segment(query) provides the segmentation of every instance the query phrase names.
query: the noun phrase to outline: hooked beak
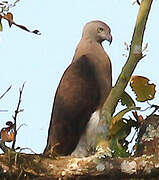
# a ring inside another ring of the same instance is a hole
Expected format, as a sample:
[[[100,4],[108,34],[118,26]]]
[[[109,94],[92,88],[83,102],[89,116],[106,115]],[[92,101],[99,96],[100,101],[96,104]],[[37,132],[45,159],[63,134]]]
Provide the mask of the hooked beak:
[[[112,42],[112,35],[110,33],[107,38],[107,41],[110,43],[109,46]]]

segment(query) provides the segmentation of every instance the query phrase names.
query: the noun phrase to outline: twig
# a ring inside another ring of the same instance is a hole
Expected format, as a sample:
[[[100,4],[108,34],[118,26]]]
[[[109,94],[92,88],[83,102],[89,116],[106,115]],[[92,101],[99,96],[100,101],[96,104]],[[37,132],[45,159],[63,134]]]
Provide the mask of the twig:
[[[8,110],[0,110],[0,112],[8,112]]]
[[[129,142],[130,143],[132,143],[134,139],[137,132],[137,128],[134,133],[134,134]]]
[[[152,116],[158,109],[159,111],[159,106],[157,105],[152,105],[151,108],[155,108],[154,111],[148,116]]]
[[[16,0],[12,5],[11,7],[17,6],[15,5],[21,0]]]
[[[10,148],[6,146],[4,142],[0,141],[0,146],[1,150],[5,153],[9,151],[10,149]]]
[[[11,3],[7,2],[9,1],[4,1],[0,2],[0,6],[1,4],[0,9],[1,9],[0,13],[8,12],[10,9],[11,8],[15,7],[16,5],[20,0],[15,0],[15,2]]]
[[[20,148],[20,151],[18,152],[22,152],[24,150],[29,150],[31,153],[36,154],[31,148],[26,148],[28,147],[24,148]]]
[[[138,0],[136,1],[139,6],[140,6],[140,1]]]
[[[0,98],[1,100],[10,89],[11,89],[12,85],[0,96]]]
[[[151,109],[151,107],[147,107],[144,109],[140,109],[140,112],[143,112],[149,110],[147,109]]]
[[[17,131],[17,116],[19,112],[23,112],[20,110],[20,106],[22,99],[22,95],[25,83],[26,82],[24,82],[21,89],[19,89],[19,99],[16,110],[15,111],[15,115],[13,116],[14,122],[14,129],[15,135],[14,140],[12,146],[13,151],[15,148],[16,139]]]
[[[23,126],[28,126],[24,123],[22,124],[17,128],[17,133],[19,129]]]
[[[148,100],[147,102],[150,107],[147,107],[145,110],[153,108],[156,108],[154,110],[149,116],[153,115],[158,109],[159,111],[159,106],[157,105],[151,105]]]

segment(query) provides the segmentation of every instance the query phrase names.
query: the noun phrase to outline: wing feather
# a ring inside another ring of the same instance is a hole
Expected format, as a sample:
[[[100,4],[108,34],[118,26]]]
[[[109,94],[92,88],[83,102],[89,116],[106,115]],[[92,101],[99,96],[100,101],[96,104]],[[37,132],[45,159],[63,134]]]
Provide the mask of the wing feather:
[[[90,58],[85,55],[81,57],[67,68],[62,77],[56,92],[51,119],[49,130],[49,134],[47,146],[45,150],[46,151],[52,147],[50,146],[54,146],[54,151],[58,154],[63,155],[67,155],[71,153],[75,148],[79,140],[81,134],[83,133],[92,113],[96,110],[100,102],[100,89],[98,81],[98,73],[96,70],[95,64],[93,62]]]

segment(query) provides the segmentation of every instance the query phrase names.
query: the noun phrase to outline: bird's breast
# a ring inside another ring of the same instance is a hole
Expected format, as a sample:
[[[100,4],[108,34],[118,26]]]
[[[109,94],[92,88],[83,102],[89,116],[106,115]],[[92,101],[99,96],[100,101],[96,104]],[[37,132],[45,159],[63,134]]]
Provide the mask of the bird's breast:
[[[80,139],[75,149],[72,153],[71,155],[77,157],[83,157],[88,156],[91,151],[95,148],[96,139],[97,129],[99,123],[100,117],[100,110],[98,110],[93,113],[92,114],[89,121],[88,122],[85,130],[80,138]]]

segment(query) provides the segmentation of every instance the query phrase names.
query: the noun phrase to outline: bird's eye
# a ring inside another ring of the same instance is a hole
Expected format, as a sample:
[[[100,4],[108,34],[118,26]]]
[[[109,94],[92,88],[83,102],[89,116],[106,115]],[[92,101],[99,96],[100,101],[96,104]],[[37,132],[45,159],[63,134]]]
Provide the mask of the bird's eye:
[[[100,27],[97,29],[98,33],[102,32],[104,29]]]

